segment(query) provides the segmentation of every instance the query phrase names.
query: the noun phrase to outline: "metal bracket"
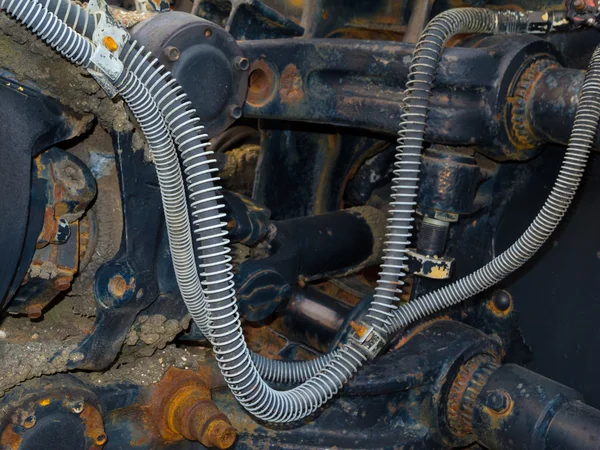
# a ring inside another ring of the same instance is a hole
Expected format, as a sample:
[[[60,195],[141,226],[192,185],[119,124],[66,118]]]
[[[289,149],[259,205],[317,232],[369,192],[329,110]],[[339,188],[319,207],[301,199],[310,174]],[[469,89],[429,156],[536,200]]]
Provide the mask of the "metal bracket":
[[[367,352],[367,356],[372,360],[379,354],[386,344],[386,339],[371,326],[360,322],[350,322],[350,325],[353,331],[349,334],[349,338],[360,344],[363,349]]]
[[[113,84],[120,76],[124,70],[124,66],[118,57],[130,37],[128,31],[112,17],[107,4],[104,0],[90,0],[88,4],[87,11],[98,19],[91,41],[95,44],[96,50],[91,59],[93,67],[88,69],[89,73],[93,76],[107,94],[112,98],[117,95],[117,91]]]

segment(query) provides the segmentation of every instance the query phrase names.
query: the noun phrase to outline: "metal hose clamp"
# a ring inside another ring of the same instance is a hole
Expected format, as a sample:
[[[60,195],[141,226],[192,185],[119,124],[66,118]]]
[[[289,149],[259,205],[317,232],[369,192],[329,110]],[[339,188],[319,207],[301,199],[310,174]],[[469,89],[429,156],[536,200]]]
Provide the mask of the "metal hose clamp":
[[[365,350],[369,359],[373,360],[381,351],[385,346],[387,341],[386,338],[379,333],[371,326],[367,324],[359,322],[351,322],[350,325],[352,330],[348,338],[355,341]]]
[[[117,81],[124,71],[124,66],[119,56],[125,45],[129,40],[130,36],[126,29],[113,18],[108,8],[107,3],[103,0],[89,0],[87,11],[96,18],[96,24],[93,35],[92,41],[95,45],[95,51],[91,59],[91,64],[88,68],[89,73],[93,76],[105,92],[113,99],[118,93],[113,84]]]

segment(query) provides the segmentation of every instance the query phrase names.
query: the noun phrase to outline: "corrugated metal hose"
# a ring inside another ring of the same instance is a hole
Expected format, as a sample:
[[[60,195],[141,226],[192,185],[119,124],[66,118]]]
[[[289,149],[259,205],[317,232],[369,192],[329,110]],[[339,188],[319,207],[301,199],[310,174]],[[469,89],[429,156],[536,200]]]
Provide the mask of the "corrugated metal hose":
[[[216,173],[203,129],[186,95],[170,73],[136,43],[130,41],[119,55],[125,68],[114,84],[140,124],[153,153],[161,191],[174,267],[181,294],[192,317],[212,344],[221,370],[233,394],[246,409],[257,417],[270,422],[293,422],[310,415],[336,394],[369,357],[364,345],[351,339],[339,349],[314,361],[296,362],[273,361],[251,353],[246,346],[237,310],[220,191]],[[595,134],[600,114],[600,59],[598,49],[594,54],[587,73],[571,139],[558,180],[542,210],[521,238],[505,252],[471,275],[398,308],[395,304],[406,268],[406,249],[410,240],[422,147],[429,106],[429,96],[442,50],[449,37],[457,33],[510,33],[527,31],[527,15],[514,12],[496,12],[483,9],[470,8],[445,11],[427,26],[416,47],[411,66],[401,127],[384,261],[373,300],[366,321],[385,337],[417,320],[463,300],[489,287],[519,267],[535,253],[561,220],[577,189]],[[23,23],[46,42],[74,63],[88,67],[95,48],[90,41],[96,22],[86,11],[66,0],[0,0],[0,8]],[[303,383],[287,391],[277,391],[264,380]],[[199,260],[196,268],[192,236],[196,241]],[[184,167],[186,195],[177,149]],[[189,219],[187,201],[191,209],[191,224]]]

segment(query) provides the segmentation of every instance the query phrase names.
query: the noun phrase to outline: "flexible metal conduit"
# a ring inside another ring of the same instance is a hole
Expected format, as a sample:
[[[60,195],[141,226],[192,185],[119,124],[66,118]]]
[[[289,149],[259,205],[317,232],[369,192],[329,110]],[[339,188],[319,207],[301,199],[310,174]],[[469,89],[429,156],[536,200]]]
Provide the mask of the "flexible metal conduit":
[[[351,340],[330,358],[324,366],[312,365],[318,372],[301,385],[288,391],[276,391],[269,387],[260,376],[246,347],[235,305],[230,262],[222,228],[219,198],[203,134],[185,95],[166,71],[132,45],[124,57],[135,55],[129,64],[131,70],[117,84],[155,147],[164,145],[160,137],[165,132],[162,121],[149,122],[157,116],[155,107],[159,106],[181,152],[187,177],[201,262],[200,266],[206,289],[206,302],[201,295],[188,305],[195,320],[204,320],[208,314],[209,338],[213,343],[221,370],[233,393],[244,407],[261,419],[277,422],[295,421],[312,413],[333,396],[355,373],[366,358],[365,348]],[[404,252],[410,233],[420,154],[431,86],[443,44],[452,34],[460,32],[514,32],[527,30],[521,14],[513,13],[494,13],[486,9],[449,10],[429,26],[418,44],[408,86],[407,110],[403,118],[399,150],[405,153],[397,163],[393,210],[389,228],[388,256],[378,289],[379,298],[370,311],[370,318],[382,332],[389,332],[440,308],[456,297],[478,292],[469,282],[468,277],[448,287],[466,283],[468,288],[449,290],[450,294],[439,301],[419,299],[410,305],[414,313],[402,321],[400,310],[394,311],[392,304],[404,265]],[[505,265],[497,266],[504,276],[517,264],[521,265],[531,253],[535,251],[560,220],[578,184],[582,169],[585,164],[600,113],[596,98],[598,91],[599,70],[589,70],[584,94],[566,161],[557,184],[555,198],[551,197],[530,235],[520,239],[514,246],[529,253],[511,252]],[[484,274],[476,285],[497,281],[487,269],[493,262],[478,271]],[[174,190],[163,194],[167,198],[182,188],[174,186]],[[80,17],[72,20],[75,28],[82,26]],[[147,62],[133,67],[136,56]],[[181,182],[180,172],[171,174],[177,182]],[[136,78],[135,71],[149,88],[145,88]],[[596,53],[592,65],[599,64]],[[298,372],[298,376],[309,376],[304,372]]]
[[[367,321],[384,336],[393,333],[396,305],[407,269],[407,257],[406,252],[411,240],[423,145],[431,92],[441,54],[449,38],[460,33],[522,33],[527,31],[528,22],[524,14],[511,11],[501,12],[477,8],[460,8],[446,11],[436,17],[428,24],[416,45],[410,69],[405,96],[405,108],[401,119],[392,190],[383,261],[373,301],[367,315]]]
[[[395,311],[391,319],[392,330],[398,330],[422,318],[458,303],[489,288],[523,265],[535,254],[557,227],[572,201],[580,184],[595,138],[600,118],[600,46],[595,51],[588,66],[570,139],[557,179],[544,205],[533,221],[519,239],[505,251],[480,269],[469,275],[447,286],[420,297]]]
[[[151,86],[153,97],[163,108],[163,113],[170,116],[177,115],[188,122],[181,122],[190,129],[191,135],[196,132],[198,140],[189,151],[206,148],[208,144],[202,141],[206,138],[198,121],[194,116],[195,111],[189,108],[189,102],[179,95],[181,88],[174,78],[158,64],[157,60],[134,42],[129,42],[123,50],[121,58],[139,76],[146,86]],[[265,358],[250,351],[250,353],[259,373],[269,381],[284,383],[297,383],[304,381],[317,373],[333,358],[332,354],[310,361],[287,362]],[[212,333],[208,325],[208,312],[206,308],[204,294],[201,289],[198,277],[193,275],[195,271],[195,263],[193,262],[187,266],[179,284],[182,296],[188,305],[191,314],[205,336],[210,339]],[[94,31],[96,22],[90,14],[69,0],[38,0],[46,7],[81,34],[91,39]],[[198,191],[201,185],[209,182],[214,184],[201,194],[213,193],[212,201],[222,198],[216,194],[220,188],[216,185],[217,177],[194,180],[195,175],[188,172],[188,182]],[[215,161],[205,159],[213,153],[206,150],[186,160],[184,164],[191,160],[196,161],[193,168],[197,171],[203,167],[208,171],[216,172],[207,165]],[[210,225],[217,234],[216,238],[225,236],[224,230],[218,228],[223,226],[220,221],[213,221]],[[193,206],[204,204],[216,211],[219,207],[213,201],[209,206],[206,198],[194,202]],[[190,253],[185,251],[182,261],[190,262]],[[197,218],[195,225],[201,224],[202,220]],[[177,118],[171,120],[177,127]],[[215,240],[215,245],[224,242]]]
[[[82,38],[73,30],[55,16],[49,12],[44,7],[33,0],[0,0],[0,9],[5,11],[14,18],[22,23],[46,43],[73,63],[87,67],[93,54],[94,48],[90,42]]]

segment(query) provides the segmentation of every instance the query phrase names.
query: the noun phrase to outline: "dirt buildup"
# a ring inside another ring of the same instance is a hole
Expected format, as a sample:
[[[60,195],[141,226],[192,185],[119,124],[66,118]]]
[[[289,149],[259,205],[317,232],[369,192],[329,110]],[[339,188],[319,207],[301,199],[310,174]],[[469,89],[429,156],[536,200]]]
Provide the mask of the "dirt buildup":
[[[189,327],[190,321],[190,317],[186,315],[182,320],[168,319],[163,315],[157,314],[155,315],[138,317],[134,325],[130,330],[125,341],[125,345],[135,347],[135,352],[138,356],[147,357],[154,353],[156,349],[164,349],[168,343],[173,341],[178,334]],[[124,349],[124,352],[129,353],[128,349]]]
[[[227,159],[224,167],[220,174],[224,187],[230,190],[238,192],[251,197],[253,187],[257,163],[260,152],[260,145],[248,144],[227,152]]]
[[[17,82],[41,91],[44,94],[56,99],[74,113],[79,119],[84,128],[96,117],[104,128],[119,131],[133,130],[134,126],[122,101],[110,99],[86,70],[71,63],[57,53],[23,26],[2,12],[0,16],[0,69]]]
[[[0,396],[4,395],[11,388],[27,380],[44,375],[49,375],[67,371],[67,364],[70,358],[77,360],[78,355],[71,352],[76,348],[75,342],[68,345],[62,342],[54,342],[50,341],[42,342],[31,341],[23,344],[3,342],[0,346],[0,361],[2,361],[2,371],[0,371]]]
[[[172,366],[182,369],[189,369],[197,371],[200,366],[202,359],[184,349],[180,349],[173,345],[169,345],[163,349],[156,351],[151,357],[140,358],[130,361],[117,360],[111,369],[103,373],[90,373],[82,372],[76,374],[81,378],[93,384],[102,385],[110,383],[125,382],[130,382],[144,386],[156,383],[161,380],[167,370]],[[211,350],[206,350],[207,354]]]

